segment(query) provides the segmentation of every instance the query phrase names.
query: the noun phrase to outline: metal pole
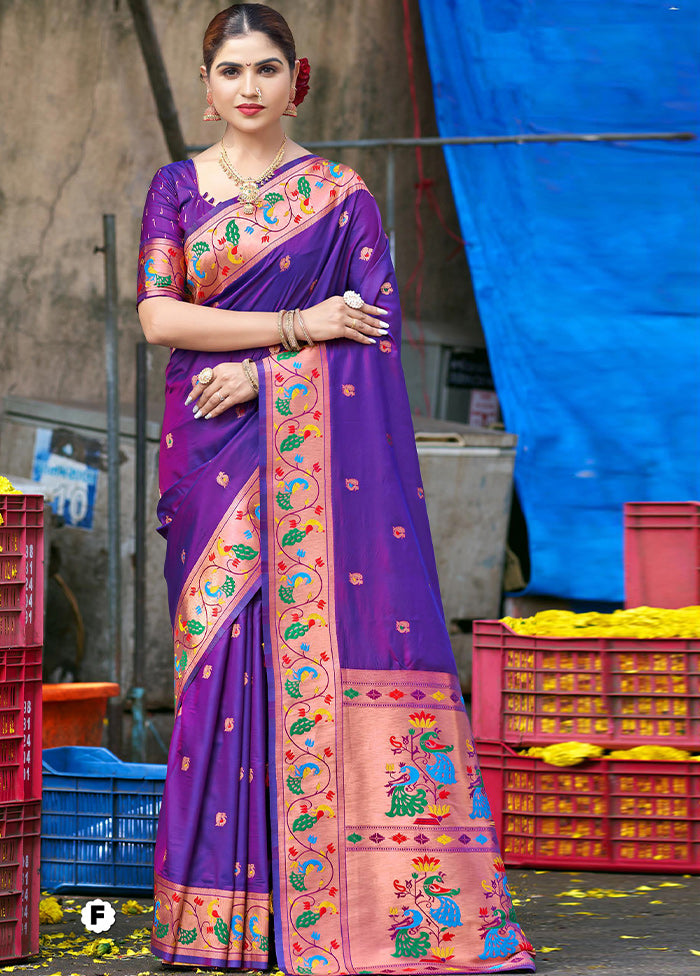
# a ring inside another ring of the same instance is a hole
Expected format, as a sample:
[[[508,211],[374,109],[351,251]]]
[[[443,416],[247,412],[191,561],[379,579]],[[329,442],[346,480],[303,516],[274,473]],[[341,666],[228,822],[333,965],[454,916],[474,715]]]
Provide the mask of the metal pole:
[[[389,240],[390,254],[392,262],[395,268],[395,246],[396,242],[395,217],[395,151],[393,146],[389,146],[387,151],[386,170],[386,232]]]
[[[148,74],[161,125],[172,160],[185,159],[188,153],[179,120],[151,13],[147,0],[128,0],[135,28]]]
[[[108,636],[112,653],[111,681],[121,683],[121,583],[120,560],[120,486],[119,455],[119,387],[118,364],[118,308],[115,219],[113,214],[103,214],[105,286],[105,344],[107,411],[108,534],[108,576],[107,580]],[[109,728],[109,744],[112,751],[119,753],[121,745],[121,701],[111,702]]]
[[[597,143],[605,142],[670,141],[691,141],[697,138],[693,132],[632,132],[610,133],[564,133],[522,134],[495,136],[416,137],[382,139],[378,138],[348,140],[314,141],[304,142],[309,149],[346,148],[372,148],[461,145],[486,145],[573,142]],[[204,145],[191,145],[186,147],[187,153],[191,154],[202,151],[208,147]]]
[[[147,343],[142,341],[136,344],[136,360],[135,419],[136,431],[135,466],[135,556],[134,579],[134,643],[132,688],[129,696],[132,703],[131,758],[133,762],[143,762],[145,758],[144,709],[145,602],[146,570],[146,433],[147,367]]]

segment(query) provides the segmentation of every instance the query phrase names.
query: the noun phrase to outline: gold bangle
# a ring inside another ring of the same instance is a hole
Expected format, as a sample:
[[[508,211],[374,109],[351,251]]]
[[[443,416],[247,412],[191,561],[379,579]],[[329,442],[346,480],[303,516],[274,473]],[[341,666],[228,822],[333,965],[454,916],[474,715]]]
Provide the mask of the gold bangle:
[[[285,312],[283,319],[285,335],[289,344],[287,348],[294,352],[300,351],[300,347],[294,330],[294,311],[290,310]]]
[[[242,368],[256,395],[259,393],[259,384],[253,368],[253,364],[251,359],[246,359],[242,361]]]
[[[298,316],[300,328],[303,337],[309,347],[314,346],[315,344],[310,335],[303,319],[301,309],[296,309]]]
[[[277,325],[280,338],[281,342],[283,346],[287,351],[291,351],[284,332],[283,325],[283,318],[286,313],[284,309],[278,311],[277,316]]]

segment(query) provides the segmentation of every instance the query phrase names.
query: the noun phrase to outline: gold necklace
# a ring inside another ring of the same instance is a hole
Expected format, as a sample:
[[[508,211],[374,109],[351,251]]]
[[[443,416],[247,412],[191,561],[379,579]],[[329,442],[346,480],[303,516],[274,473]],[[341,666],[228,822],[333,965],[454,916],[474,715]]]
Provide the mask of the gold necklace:
[[[285,135],[277,153],[268,167],[256,178],[242,176],[231,163],[222,139],[220,146],[221,150],[219,158],[219,163],[226,175],[236,183],[239,189],[238,194],[240,200],[244,203],[243,212],[248,215],[253,214],[256,208],[261,206],[263,202],[260,195],[260,186],[274,171],[279,165],[285,152],[287,136]]]

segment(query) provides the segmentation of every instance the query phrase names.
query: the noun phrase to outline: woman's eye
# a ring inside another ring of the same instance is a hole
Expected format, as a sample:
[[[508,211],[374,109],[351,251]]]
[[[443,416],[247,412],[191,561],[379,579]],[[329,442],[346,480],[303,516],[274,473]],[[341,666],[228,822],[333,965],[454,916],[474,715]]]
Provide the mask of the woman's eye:
[[[227,77],[235,77],[238,73],[238,69],[232,68],[228,68],[224,70],[224,76]]]
[[[261,73],[266,74],[275,74],[276,70],[274,66],[270,65],[266,65],[261,67]]]

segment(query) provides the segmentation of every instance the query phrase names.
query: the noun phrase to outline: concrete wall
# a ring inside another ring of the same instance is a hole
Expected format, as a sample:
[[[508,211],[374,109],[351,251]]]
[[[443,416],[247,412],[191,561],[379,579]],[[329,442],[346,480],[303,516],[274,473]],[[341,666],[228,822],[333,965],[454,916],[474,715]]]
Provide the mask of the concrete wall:
[[[134,309],[135,271],[140,218],[145,192],[153,173],[168,157],[127,3],[123,0],[4,0],[0,5],[0,142],[4,151],[0,174],[0,295],[0,355],[2,396],[38,398],[66,405],[84,404],[100,409],[104,402],[103,259],[94,249],[102,243],[102,213],[116,214],[120,302],[121,388],[125,406],[133,399],[133,342],[141,335]],[[288,130],[297,141],[412,135],[413,119],[403,38],[403,5],[397,0],[277,0],[277,7],[290,21],[300,53],[312,63],[311,92]],[[216,139],[221,127],[202,123],[203,90],[198,78],[203,30],[222,4],[208,0],[152,0],[151,6],[186,141],[195,145]],[[424,205],[426,251],[422,311],[435,342],[460,340],[465,345],[482,344],[464,257],[453,255],[454,245]],[[400,284],[409,277],[417,257],[413,207],[417,174],[414,151],[404,149],[397,168],[397,267]],[[417,0],[410,1],[419,112],[425,135],[436,134],[430,80],[423,46]],[[384,207],[384,156],[380,150],[331,153],[358,168]],[[426,176],[435,182],[435,192],[449,226],[458,228],[441,150],[424,150]],[[165,350],[153,351],[148,399],[153,420],[159,420]],[[154,683],[152,695],[162,704],[171,669],[167,620],[163,620],[153,666],[167,670],[168,680]],[[109,648],[94,634],[84,667],[91,678],[107,677]],[[413,403],[422,404],[421,356],[414,354],[408,369]],[[7,471],[12,471],[14,451],[6,440],[1,456]],[[407,317],[415,318],[414,302],[407,290],[403,295]],[[126,662],[131,620],[125,618]],[[22,455],[21,472],[26,477],[29,459]],[[127,511],[125,547],[129,552],[129,515]]]

